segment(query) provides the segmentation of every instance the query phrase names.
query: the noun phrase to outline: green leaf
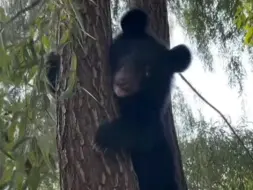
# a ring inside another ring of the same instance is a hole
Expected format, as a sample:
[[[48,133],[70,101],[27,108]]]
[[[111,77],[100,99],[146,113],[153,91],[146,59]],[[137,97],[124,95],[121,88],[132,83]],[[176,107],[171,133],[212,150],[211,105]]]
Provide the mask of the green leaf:
[[[38,139],[38,145],[40,148],[41,152],[43,156],[43,158],[48,167],[50,167],[52,169],[53,167],[50,161],[50,156],[49,158],[50,152],[50,148],[51,146],[50,139],[52,139],[52,136],[48,135],[49,136],[44,135],[42,137],[41,135]]]
[[[47,51],[50,49],[50,42],[49,38],[45,35],[43,35],[42,38],[42,43],[44,47]]]
[[[11,61],[10,56],[8,56],[6,52],[3,48],[4,47],[0,47],[0,55],[1,59],[0,63],[0,67],[3,67],[9,65]]]
[[[8,18],[5,13],[5,9],[2,7],[0,7],[0,21],[4,23],[4,22],[8,20]]]
[[[62,37],[60,41],[61,44],[65,44],[68,40],[69,42],[70,36],[70,31],[69,30],[65,30]]]
[[[15,174],[14,178],[12,182],[16,190],[17,189],[21,189],[23,183],[24,177],[25,177],[23,172],[20,172],[16,171]]]
[[[251,44],[253,41],[253,27],[249,28],[248,27],[248,31],[245,37],[244,43],[247,44]]]
[[[31,189],[32,190],[37,190],[38,187],[40,182],[40,168],[36,167],[33,167],[30,174],[28,178],[28,185]]]
[[[48,109],[50,106],[50,100],[48,96],[46,95],[48,94],[44,94],[43,97],[43,101],[44,99],[43,104],[43,108],[41,109],[45,110],[49,110]]]
[[[24,137],[20,139],[15,143],[15,144],[12,149],[12,151],[14,151],[21,145],[32,138],[28,137]]]

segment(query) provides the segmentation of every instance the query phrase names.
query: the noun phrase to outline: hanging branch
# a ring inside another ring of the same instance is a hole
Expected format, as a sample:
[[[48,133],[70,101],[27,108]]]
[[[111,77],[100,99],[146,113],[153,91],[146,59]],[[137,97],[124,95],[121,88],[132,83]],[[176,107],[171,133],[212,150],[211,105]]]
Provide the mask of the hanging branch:
[[[252,161],[253,163],[253,157],[250,152],[244,144],[244,143],[236,132],[232,126],[223,114],[215,107],[202,96],[191,84],[182,74],[179,74],[183,81],[187,83],[187,84],[199,97],[201,99],[209,106],[218,113],[228,126],[232,132],[241,144]]]
[[[41,0],[37,0],[35,1],[26,7],[17,12],[17,14],[16,14],[12,17],[6,22],[5,21],[4,26],[0,31],[0,33],[2,33],[5,27],[9,25],[11,23],[21,15],[28,11],[32,9],[36,6],[41,2]]]

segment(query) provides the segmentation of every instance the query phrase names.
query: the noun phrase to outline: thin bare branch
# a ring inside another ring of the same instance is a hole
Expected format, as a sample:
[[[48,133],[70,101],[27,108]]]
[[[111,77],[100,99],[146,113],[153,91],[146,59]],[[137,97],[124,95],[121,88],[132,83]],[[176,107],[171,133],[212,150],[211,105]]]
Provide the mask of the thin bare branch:
[[[11,18],[5,23],[4,22],[4,26],[0,31],[0,33],[2,33],[5,27],[9,25],[11,23],[21,15],[28,11],[32,9],[36,6],[40,4],[41,0],[36,0],[38,1],[35,1],[28,6],[24,8],[17,12],[18,13]]]
[[[228,126],[232,132],[241,144],[252,161],[253,163],[253,157],[250,152],[244,144],[243,140],[241,139],[232,126],[223,114],[215,107],[202,96],[191,84],[182,74],[179,74],[180,76],[183,80],[183,81],[187,83],[187,84],[204,102],[218,113]]]

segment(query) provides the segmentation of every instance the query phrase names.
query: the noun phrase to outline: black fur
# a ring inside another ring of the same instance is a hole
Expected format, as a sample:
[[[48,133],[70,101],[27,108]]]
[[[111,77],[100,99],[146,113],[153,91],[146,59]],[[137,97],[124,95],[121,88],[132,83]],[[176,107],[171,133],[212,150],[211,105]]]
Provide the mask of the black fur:
[[[137,9],[133,9],[124,16],[121,21],[122,33],[115,38],[110,48],[110,63],[112,71],[112,87],[119,104],[120,112],[119,118],[111,122],[106,122],[100,126],[95,137],[95,142],[100,148],[115,151],[126,150],[131,152],[134,168],[139,180],[140,190],[178,190],[174,177],[174,169],[172,157],[173,152],[171,152],[164,135],[163,126],[161,119],[161,112],[164,105],[165,99],[170,91],[171,84],[174,72],[182,72],[187,69],[191,61],[191,54],[188,48],[184,45],[180,45],[168,50],[165,45],[160,42],[153,36],[147,32],[148,18],[146,14],[142,11]]]
[[[49,84],[48,86],[50,91],[53,93],[55,93],[60,70],[60,55],[54,52],[50,52],[46,59],[47,73],[47,77]]]

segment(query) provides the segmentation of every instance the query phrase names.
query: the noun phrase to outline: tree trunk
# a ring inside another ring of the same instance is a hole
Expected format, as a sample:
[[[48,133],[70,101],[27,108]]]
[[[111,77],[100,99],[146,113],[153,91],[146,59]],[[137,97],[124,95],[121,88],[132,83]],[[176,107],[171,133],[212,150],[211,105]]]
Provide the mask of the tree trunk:
[[[82,6],[79,10],[83,19],[83,24],[86,32],[95,38],[95,40],[87,36],[82,37],[85,40],[82,47],[76,43],[74,50],[77,56],[77,71],[76,73],[78,81],[77,87],[74,96],[68,99],[58,101],[57,112],[58,125],[57,130],[57,143],[59,155],[60,177],[61,189],[68,190],[103,190],[137,190],[136,178],[134,174],[128,158],[123,162],[118,160],[122,158],[115,157],[115,159],[105,159],[102,154],[94,151],[92,142],[94,135],[99,124],[102,121],[109,118],[114,115],[114,109],[111,88],[109,88],[108,65],[107,63],[108,47],[111,41],[111,28],[110,1],[104,0],[95,0],[91,1],[85,0],[78,4]],[[65,48],[62,66],[63,70],[62,76],[69,72],[70,62],[70,48]],[[67,81],[62,77],[59,92],[63,89],[62,85]],[[99,102],[99,103],[92,97],[93,95]]]
[[[167,8],[167,0],[129,0],[129,4],[131,8],[136,7],[141,8],[147,12],[150,17],[151,32],[152,32],[159,38],[167,42],[169,49],[170,47],[170,40],[169,25],[167,15],[168,17]],[[171,101],[171,96],[168,97],[168,104],[165,110],[164,116],[166,124],[164,129],[165,135],[174,157],[174,164],[173,162],[175,174],[174,175],[176,180],[178,184],[178,190],[187,190],[187,184],[184,173],[183,168],[180,150],[179,147],[175,127],[173,117]]]

